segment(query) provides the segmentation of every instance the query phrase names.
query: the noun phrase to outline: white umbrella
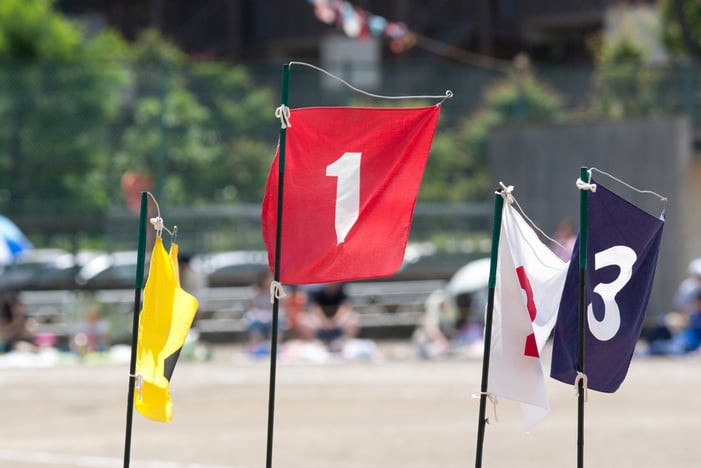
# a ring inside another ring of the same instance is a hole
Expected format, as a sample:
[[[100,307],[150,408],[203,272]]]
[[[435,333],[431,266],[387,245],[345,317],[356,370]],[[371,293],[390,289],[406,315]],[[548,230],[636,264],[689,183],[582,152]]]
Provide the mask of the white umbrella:
[[[21,253],[32,248],[32,245],[22,232],[13,222],[3,215],[0,215],[0,265],[13,263]]]
[[[471,262],[462,267],[453,275],[448,284],[446,289],[453,295],[472,293],[488,287],[490,267],[490,258],[482,258]]]

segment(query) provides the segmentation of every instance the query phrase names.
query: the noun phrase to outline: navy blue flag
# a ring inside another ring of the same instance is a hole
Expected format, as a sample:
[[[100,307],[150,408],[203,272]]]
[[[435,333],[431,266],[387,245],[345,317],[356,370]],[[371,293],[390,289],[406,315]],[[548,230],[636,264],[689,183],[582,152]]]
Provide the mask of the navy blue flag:
[[[587,377],[587,388],[604,392],[615,392],[626,376],[636,343],[640,336],[653,282],[664,222],[663,217],[655,218],[597,183],[596,191],[589,194],[587,257],[585,280],[586,310],[584,373]],[[577,374],[579,331],[579,236],[569,266],[555,328],[550,376],[565,383],[574,384]]]

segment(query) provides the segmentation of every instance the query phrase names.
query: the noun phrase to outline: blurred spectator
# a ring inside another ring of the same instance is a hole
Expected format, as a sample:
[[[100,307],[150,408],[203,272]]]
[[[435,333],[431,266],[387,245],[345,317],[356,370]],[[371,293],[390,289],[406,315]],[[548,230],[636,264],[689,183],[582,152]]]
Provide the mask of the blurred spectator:
[[[202,310],[206,307],[205,300],[205,293],[207,286],[206,278],[193,268],[192,263],[192,254],[188,252],[178,252],[178,264],[180,281],[182,289],[189,293],[198,299],[199,309]]]
[[[270,350],[270,342],[272,333],[273,309],[273,305],[271,301],[270,285],[273,280],[273,276],[269,268],[265,267],[257,275],[256,281],[252,287],[252,295],[244,315],[244,319],[247,325],[248,339],[248,349],[249,353],[256,356],[269,354]],[[279,308],[278,327],[278,331],[281,332],[284,324],[284,315]],[[282,333],[279,333],[278,340],[282,339]]]
[[[668,354],[677,355],[698,350],[701,345],[701,257],[690,262],[688,268],[689,275],[679,286],[674,297],[674,311],[668,313],[661,317],[656,325],[648,330],[643,338],[647,341],[649,354]]]
[[[287,331],[290,338],[294,338],[307,339],[312,338],[308,327],[304,320],[305,315],[308,303],[308,295],[300,286],[291,285],[284,300],[287,322]]]
[[[310,298],[308,320],[314,337],[323,342],[332,352],[341,352],[346,341],[356,337],[359,332],[359,319],[357,315],[352,309],[349,298],[345,292],[343,283],[327,283],[319,290],[314,292]]]
[[[429,359],[442,357],[455,353],[461,353],[471,356],[479,357],[482,353],[484,324],[482,319],[484,310],[480,298],[482,290],[461,294],[456,297],[441,289],[430,294],[425,303],[425,311],[421,322],[415,331],[413,337],[419,357]]]
[[[9,352],[15,350],[20,343],[25,342],[31,342],[34,336],[35,322],[26,316],[24,304],[21,301],[19,295],[14,292],[3,297],[1,306],[0,317],[0,352]]]
[[[688,270],[689,275],[679,286],[675,294],[674,301],[674,305],[677,311],[686,314],[693,312],[694,302],[698,292],[701,291],[701,258],[697,258],[689,263]]]
[[[426,299],[424,315],[421,322],[413,334],[413,339],[420,357],[425,358],[434,358],[447,355],[451,352],[451,338],[455,333],[458,311],[452,297],[445,290],[436,290]]]
[[[109,321],[102,317],[100,310],[98,306],[91,306],[84,314],[82,319],[78,324],[70,342],[71,350],[79,354],[85,354],[93,352],[104,352],[108,350],[110,345],[110,325]]]
[[[701,290],[697,290],[689,308],[689,313],[684,316],[683,323],[679,331],[675,331],[665,324],[654,330],[648,337],[650,354],[679,355],[698,351],[701,347]]]
[[[566,262],[570,260],[577,236],[577,230],[573,221],[567,218],[560,221],[554,235],[554,240],[557,242],[553,242],[550,249],[561,259]]]

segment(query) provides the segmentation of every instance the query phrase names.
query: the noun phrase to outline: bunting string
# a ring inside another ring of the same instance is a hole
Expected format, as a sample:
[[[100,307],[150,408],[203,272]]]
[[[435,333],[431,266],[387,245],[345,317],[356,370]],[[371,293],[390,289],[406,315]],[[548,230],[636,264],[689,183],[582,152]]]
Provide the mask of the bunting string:
[[[511,69],[512,65],[509,61],[501,60],[485,55],[466,50],[451,44],[427,37],[412,31],[404,22],[390,21],[379,15],[374,14],[347,1],[341,0],[307,0],[313,6],[316,19],[330,26],[335,26],[351,39],[366,40],[370,37],[386,37],[389,41],[389,49],[396,54],[405,52],[415,47],[423,49],[431,53],[462,63],[482,68],[503,71]]]
[[[445,95],[426,95],[404,96],[390,96],[374,94],[356,87],[339,77],[320,67],[304,62],[298,62],[295,61],[289,62],[289,66],[296,65],[308,67],[316,70],[340,82],[352,90],[356,92],[367,96],[373,98],[394,100],[409,99],[440,99],[439,104],[442,104],[444,101],[453,97],[453,92],[450,90],[446,90]],[[276,117],[278,117],[276,110]]]

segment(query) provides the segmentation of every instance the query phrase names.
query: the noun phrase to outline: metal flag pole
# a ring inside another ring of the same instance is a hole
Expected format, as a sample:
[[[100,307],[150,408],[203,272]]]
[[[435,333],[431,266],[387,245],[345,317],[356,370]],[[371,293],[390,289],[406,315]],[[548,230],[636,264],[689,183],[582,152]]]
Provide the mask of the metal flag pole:
[[[279,298],[277,293],[273,295],[273,309],[271,339],[270,367],[268,413],[266,455],[266,468],[272,467],[273,435],[275,401],[275,393],[278,335],[279,313]],[[277,212],[276,225],[276,244],[274,264],[274,280],[278,285],[280,281],[281,247],[284,179],[286,136],[286,125],[282,124],[280,130],[279,142],[278,173]],[[290,66],[286,64],[282,67],[281,98],[281,104],[280,109],[282,115],[286,112],[288,100],[288,90]]]
[[[580,189],[580,227],[579,250],[579,292],[578,325],[579,333],[577,370],[580,377],[585,374],[585,355],[586,311],[586,274],[587,252],[588,222],[588,199],[589,191],[584,189]],[[578,417],[577,440],[577,468],[583,468],[584,464],[584,410],[585,396],[584,379],[578,378],[577,384],[578,396]],[[580,168],[580,180],[588,184],[590,181],[590,173],[586,167]]]
[[[145,255],[146,245],[146,220],[148,211],[147,202],[147,198],[148,192],[142,192],[138,233],[137,263],[136,268],[134,297],[131,353],[129,373],[129,382],[127,404],[126,429],[124,455],[124,468],[128,468],[130,464],[130,458],[134,403],[134,395],[136,378],[135,374],[136,368],[138,334],[139,317],[141,305],[141,299],[144,276]]]
[[[488,300],[485,321],[483,361],[480,395],[478,430],[475,467],[480,468],[482,465],[482,458],[485,428],[488,421],[485,416],[488,391],[488,382],[491,345],[492,325],[494,302],[499,241],[501,228],[503,204],[503,191],[496,191],[490,262],[490,270],[488,288]]]

